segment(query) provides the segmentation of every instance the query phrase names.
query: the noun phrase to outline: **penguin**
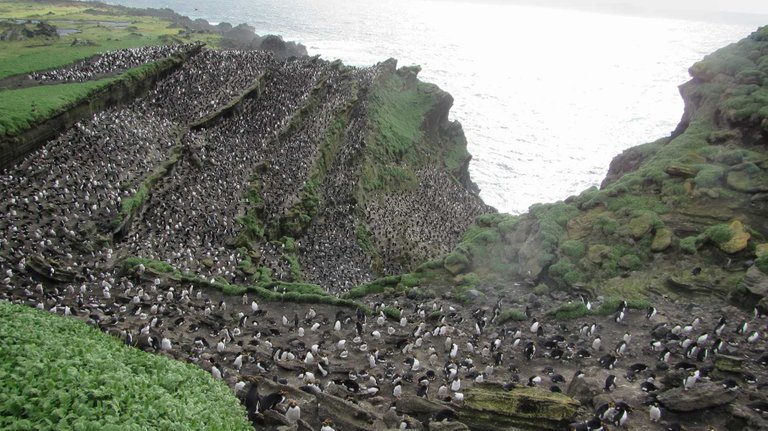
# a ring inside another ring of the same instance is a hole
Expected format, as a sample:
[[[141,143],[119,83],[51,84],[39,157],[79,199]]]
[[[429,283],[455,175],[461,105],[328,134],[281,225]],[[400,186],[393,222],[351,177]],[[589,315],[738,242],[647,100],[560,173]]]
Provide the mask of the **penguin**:
[[[597,408],[595,413],[598,418],[605,420],[612,417],[616,412],[616,407],[615,402],[611,401],[601,405]]]
[[[527,360],[531,360],[535,354],[536,350],[535,344],[532,342],[528,342],[525,347],[524,350],[524,354]]]
[[[260,408],[259,412],[263,413],[265,411],[274,409],[278,405],[285,401],[286,397],[285,396],[286,392],[284,390],[280,390],[280,391],[269,394],[262,398],[260,404]]]
[[[284,416],[292,423],[297,423],[301,416],[301,411],[298,405],[296,400],[290,400],[289,405]]]
[[[598,336],[596,336],[592,343],[592,349],[595,351],[600,351],[601,343],[601,338],[598,334]]]
[[[660,421],[661,417],[661,411],[657,402],[654,402],[650,405],[649,410],[649,417],[650,421],[655,423]]]
[[[627,349],[627,343],[623,340],[621,340],[616,346],[615,351],[618,356],[623,356]]]
[[[714,331],[717,336],[720,337],[726,325],[727,321],[725,317],[721,316],[716,325]]]
[[[320,431],[336,431],[333,427],[333,422],[330,418],[323,420],[322,425]]]
[[[604,389],[605,392],[609,392],[613,389],[617,388],[616,380],[616,376],[612,374],[609,374],[605,380]]]
[[[256,413],[261,411],[260,406],[261,399],[258,392],[258,388],[255,383],[251,383],[245,398],[245,405],[248,416],[251,421],[254,422]]]
[[[721,382],[721,384],[726,390],[731,391],[735,391],[739,389],[738,383],[735,380],[731,379],[726,379]]]
[[[393,395],[396,399],[400,399],[402,396],[402,387],[401,383],[396,383],[393,389]]]
[[[416,391],[416,396],[423,398],[427,398],[427,396],[428,386],[426,386],[418,385]]]
[[[657,311],[655,307],[651,306],[649,306],[646,313],[646,319],[650,319],[654,317],[657,313]]]
[[[671,353],[669,349],[665,347],[663,351],[660,353],[659,358],[658,358],[660,362],[666,363],[668,362],[671,355]]]
[[[645,381],[640,384],[640,389],[644,392],[648,393],[657,391],[659,389],[651,382]]]
[[[534,318],[530,327],[530,332],[533,333],[538,333],[540,326],[540,324],[537,319]]]
[[[684,391],[687,391],[691,389],[694,385],[698,379],[699,375],[699,371],[690,371],[688,375],[688,376],[685,377],[683,381],[683,385]]]
[[[603,368],[608,369],[613,369],[616,363],[617,358],[611,354],[607,354],[607,355],[602,356],[598,361]]]
[[[615,425],[621,427],[625,427],[629,419],[629,415],[630,409],[620,406],[617,402],[617,410],[613,417],[610,421]]]
[[[760,335],[758,331],[752,331],[748,336],[746,339],[746,341],[750,343],[754,343],[759,339]]]
[[[457,377],[452,380],[450,387],[451,391],[456,392],[458,392],[461,388],[461,379]]]
[[[540,384],[542,380],[540,376],[531,376],[528,381],[528,386],[531,387],[536,387]]]
[[[742,335],[746,334],[748,330],[749,326],[748,322],[744,321],[737,327],[736,332],[737,334]]]

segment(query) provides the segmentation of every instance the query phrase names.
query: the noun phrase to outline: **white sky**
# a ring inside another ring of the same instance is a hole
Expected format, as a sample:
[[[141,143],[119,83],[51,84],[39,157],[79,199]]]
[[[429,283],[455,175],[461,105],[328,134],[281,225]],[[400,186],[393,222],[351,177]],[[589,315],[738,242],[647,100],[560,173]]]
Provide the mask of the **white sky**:
[[[505,3],[519,3],[543,6],[556,6],[580,9],[599,10],[610,12],[616,12],[659,15],[669,12],[676,16],[683,17],[717,16],[719,12],[768,16],[768,0],[485,0],[485,1]]]

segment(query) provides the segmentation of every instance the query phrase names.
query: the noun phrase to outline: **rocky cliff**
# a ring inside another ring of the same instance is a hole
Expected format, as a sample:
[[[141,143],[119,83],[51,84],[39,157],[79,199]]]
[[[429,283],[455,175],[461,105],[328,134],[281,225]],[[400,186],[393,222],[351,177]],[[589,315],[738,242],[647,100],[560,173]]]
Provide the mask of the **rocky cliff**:
[[[446,272],[475,278],[473,285],[488,287],[502,280],[509,282],[522,278],[541,292],[554,291],[576,292],[592,297],[603,296],[642,300],[662,295],[729,302],[751,309],[757,304],[764,313],[768,308],[765,298],[768,267],[766,257],[768,170],[768,98],[768,29],[762,28],[743,40],[711,54],[690,68],[692,79],[679,88],[686,105],[682,120],[670,137],[629,149],[615,158],[602,185],[557,203],[533,205],[524,216],[484,216],[465,234],[464,242],[445,259]],[[461,268],[448,264],[463,255]]]

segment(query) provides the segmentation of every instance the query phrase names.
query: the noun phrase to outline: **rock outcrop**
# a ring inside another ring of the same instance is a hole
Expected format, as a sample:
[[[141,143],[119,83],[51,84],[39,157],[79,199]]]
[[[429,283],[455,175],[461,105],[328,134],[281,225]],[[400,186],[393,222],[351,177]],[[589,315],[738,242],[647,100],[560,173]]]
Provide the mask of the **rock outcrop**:
[[[458,411],[458,418],[473,430],[492,430],[521,429],[540,430],[544,429],[555,430],[562,429],[575,415],[580,403],[565,395],[549,392],[534,388],[514,388],[508,391],[503,389],[501,385],[484,385],[467,390],[465,402]]]

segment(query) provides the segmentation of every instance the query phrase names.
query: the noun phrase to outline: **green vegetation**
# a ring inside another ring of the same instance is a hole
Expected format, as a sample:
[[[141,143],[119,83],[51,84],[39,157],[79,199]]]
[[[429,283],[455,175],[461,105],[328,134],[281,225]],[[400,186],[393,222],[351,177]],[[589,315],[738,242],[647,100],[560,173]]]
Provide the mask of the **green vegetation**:
[[[161,274],[172,276],[178,278],[182,275],[180,271],[168,263],[151,259],[136,257],[130,257],[122,261],[121,267],[123,271],[128,271],[137,270],[140,265],[144,265],[145,269],[149,269]]]
[[[194,365],[145,353],[76,320],[58,316],[27,307],[0,301],[0,371],[4,387],[0,394],[0,428],[8,430],[115,429],[165,429],[169,430],[210,429],[252,430],[241,405],[226,385]]]
[[[496,321],[497,325],[502,325],[514,321],[523,321],[527,320],[525,313],[518,310],[507,309],[507,310],[502,311]]]
[[[123,11],[108,5],[89,2],[73,2],[51,3],[23,1],[0,3],[0,16],[7,18],[44,20],[60,28],[78,30],[79,32],[65,36],[44,39],[36,38],[17,41],[0,41],[0,79],[13,75],[65,66],[73,62],[88,58],[98,53],[121,49],[181,42],[188,43],[199,41],[215,46],[221,38],[218,34],[190,33],[180,34],[180,29],[170,25],[168,21],[159,18],[147,16],[126,15]],[[76,39],[90,43],[74,43]]]
[[[755,264],[764,274],[768,274],[768,255],[767,255],[759,257],[755,260]]]
[[[617,312],[621,303],[622,299],[616,298],[608,298],[596,309],[589,310],[583,302],[569,302],[548,313],[558,320],[569,320],[587,316],[607,316]],[[631,300],[626,300],[628,309],[644,310],[650,306],[650,302],[646,300]]]
[[[53,85],[46,85],[17,89],[0,91],[0,136],[7,135],[11,136],[29,128],[36,123],[66,111],[98,93],[108,91],[116,85],[144,80],[150,75],[156,73],[161,69],[170,67],[180,60],[173,59],[165,59],[160,61],[139,66],[114,77],[80,83],[68,83]]]
[[[355,302],[352,297],[340,298],[331,295],[320,286],[308,283],[272,281],[270,277],[270,272],[268,268],[262,268],[254,269],[253,284],[245,285],[232,284],[222,279],[207,280],[190,273],[184,273],[167,263],[143,258],[133,257],[124,259],[121,263],[121,268],[124,274],[138,274],[138,267],[141,263],[147,268],[151,269],[178,282],[192,284],[197,286],[217,289],[228,295],[241,295],[247,292],[267,301],[305,303],[320,303],[353,308],[358,308],[369,311],[365,305]],[[241,267],[247,263],[241,262]]]
[[[104,79],[102,80],[77,83],[41,86],[19,89],[0,91],[0,135],[12,135],[29,128],[36,122],[50,117],[62,112],[112,83],[114,79]]]
[[[399,309],[394,307],[389,306],[387,307],[383,307],[381,311],[388,318],[394,320],[399,320],[401,316],[401,313]]]

